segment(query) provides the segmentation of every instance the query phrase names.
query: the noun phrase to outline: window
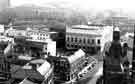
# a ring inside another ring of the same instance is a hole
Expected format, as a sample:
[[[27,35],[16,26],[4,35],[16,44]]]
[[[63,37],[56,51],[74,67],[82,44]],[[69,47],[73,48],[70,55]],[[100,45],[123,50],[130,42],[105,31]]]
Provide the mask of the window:
[[[75,45],[75,48],[77,48],[77,45]]]
[[[91,70],[91,67],[90,67],[86,70]]]
[[[92,44],[96,43],[95,42],[93,38],[92,40]]]
[[[77,42],[77,38],[75,38],[75,42]]]
[[[68,45],[67,43],[67,47],[70,47],[69,43]]]
[[[46,37],[48,37],[48,34],[46,34]]]
[[[71,47],[74,47],[72,44]]]
[[[69,37],[67,37],[67,41],[69,41]]]
[[[45,40],[45,37],[42,39]]]
[[[97,43],[100,44],[100,39],[99,40],[98,38]]]
[[[42,40],[42,37],[40,37],[40,40]]]
[[[80,38],[79,42],[81,43],[82,41]]]
[[[84,43],[86,43],[86,39],[84,37],[83,42]]]
[[[92,64],[92,67],[96,66],[94,65],[96,64]]]
[[[87,43],[90,43],[90,39],[89,40],[88,38]]]
[[[73,37],[71,37],[71,41],[73,42]]]

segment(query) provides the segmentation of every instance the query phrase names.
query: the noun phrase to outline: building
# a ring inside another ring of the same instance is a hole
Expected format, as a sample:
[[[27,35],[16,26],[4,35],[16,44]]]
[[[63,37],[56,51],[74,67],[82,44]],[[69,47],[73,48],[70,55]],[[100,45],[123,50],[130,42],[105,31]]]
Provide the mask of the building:
[[[102,51],[103,49],[103,47],[106,41],[110,41],[112,40],[113,28],[112,26],[96,25],[91,25],[93,26],[89,25],[90,26],[86,25],[74,25],[76,26],[68,27],[66,29],[66,48],[69,49],[78,49],[80,48],[84,49],[89,52],[98,51],[98,50]]]
[[[52,56],[56,56],[56,42],[51,40],[52,39],[48,39],[44,45],[43,48],[43,52],[44,52]]]
[[[53,42],[50,35],[53,33],[49,32],[49,30],[47,29],[35,29],[27,28],[27,30],[21,30],[13,29],[12,27],[6,31],[6,35],[9,37],[16,38],[17,40],[15,41],[20,42],[18,43],[24,45],[22,46],[26,46],[28,47],[29,45],[29,48],[37,48],[41,50],[41,52],[43,52],[47,54],[49,54],[53,56],[56,56],[56,43],[54,40]]]
[[[51,31],[50,33],[48,28],[45,28],[40,30],[38,29],[39,30],[35,29],[32,30],[27,28],[27,40],[30,41],[39,42],[44,43],[43,50],[44,52],[53,56],[56,56],[56,42],[54,41],[52,41],[51,36],[52,32]]]
[[[1,25],[0,23],[0,35],[3,35],[4,31],[4,25]]]
[[[133,49],[133,43],[134,33],[128,33],[128,32],[124,35],[120,37],[122,38],[120,38],[122,43],[127,43],[129,48],[132,49]]]
[[[26,34],[27,34],[25,30],[19,30],[11,28],[9,30],[8,28],[5,32],[5,35],[9,37],[24,36],[26,36]]]
[[[133,32],[134,30],[134,28],[135,24],[134,26],[135,20],[132,19],[128,17],[124,16],[117,16],[115,17],[111,17],[111,18],[104,21],[103,23],[109,25],[114,25],[119,27],[122,32],[122,33],[129,32]]]
[[[37,29],[33,29],[27,28],[27,33],[26,37],[27,35],[27,40],[31,41],[44,42],[47,40],[45,39],[50,39],[50,35],[49,30],[48,28],[40,29],[42,30]]]

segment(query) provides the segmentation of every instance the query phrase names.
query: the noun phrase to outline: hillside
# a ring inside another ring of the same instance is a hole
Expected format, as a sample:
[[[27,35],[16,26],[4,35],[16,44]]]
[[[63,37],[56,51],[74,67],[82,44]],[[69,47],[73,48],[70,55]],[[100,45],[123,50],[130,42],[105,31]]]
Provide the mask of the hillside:
[[[9,8],[4,10],[4,11],[0,13],[0,23],[5,23],[5,24],[9,22],[9,19],[13,21],[13,24],[18,26],[19,25],[29,24],[36,25],[42,24],[44,25],[48,25],[50,27],[55,27],[57,25],[61,27],[61,26],[70,25],[81,24],[85,24],[87,21],[87,19],[80,13],[76,11],[68,9],[68,8],[53,7],[49,6],[51,7],[43,7],[32,5],[28,4],[30,5],[24,5],[13,8]]]
[[[52,3],[47,3],[43,5],[45,6],[39,6],[31,4],[27,4],[12,8],[8,8],[0,12],[0,23],[5,24],[6,24],[11,21],[13,21],[13,25],[18,26],[24,26],[24,27],[29,25],[30,26],[36,25],[41,26],[45,26],[58,29],[64,29],[66,24],[67,25],[71,26],[69,25],[87,24],[88,21],[95,24],[102,24],[113,25],[118,26],[120,27],[122,31],[129,31],[129,32],[133,31],[134,27],[135,20],[132,15],[134,14],[129,14],[128,12],[124,12],[118,9],[116,10],[109,10],[101,11],[95,10],[91,8],[84,9],[80,7],[76,3],[70,4],[72,3],[58,2],[54,2]]]

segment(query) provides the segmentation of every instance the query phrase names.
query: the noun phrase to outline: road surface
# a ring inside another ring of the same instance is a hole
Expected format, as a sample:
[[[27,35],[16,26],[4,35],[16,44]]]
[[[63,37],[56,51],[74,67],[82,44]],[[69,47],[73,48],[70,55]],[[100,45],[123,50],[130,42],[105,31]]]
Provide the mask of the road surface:
[[[100,74],[102,74],[103,66],[103,62],[99,62],[93,71],[87,74],[91,77],[81,80],[81,82],[80,80],[78,84],[96,84],[97,79],[98,79]]]

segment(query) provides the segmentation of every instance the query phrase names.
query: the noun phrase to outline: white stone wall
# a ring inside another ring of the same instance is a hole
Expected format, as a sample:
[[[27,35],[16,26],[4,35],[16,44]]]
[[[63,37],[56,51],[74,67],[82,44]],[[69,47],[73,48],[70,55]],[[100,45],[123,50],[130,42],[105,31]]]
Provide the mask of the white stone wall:
[[[66,47],[69,49],[83,48],[83,47],[87,49],[90,47],[94,47],[99,46],[103,47],[105,43],[105,42],[110,41],[112,40],[113,28],[112,26],[103,26],[105,27],[100,28],[102,27],[99,27],[99,30],[83,30],[83,28],[81,29],[82,28],[78,29],[74,29],[67,27],[66,30]],[[84,41],[85,38],[85,43]],[[81,43],[80,41],[81,39]]]
[[[32,31],[27,31],[27,37],[31,39],[28,39],[28,40],[40,42],[45,42],[47,40],[45,39],[50,39],[50,34],[48,32],[44,32]]]

